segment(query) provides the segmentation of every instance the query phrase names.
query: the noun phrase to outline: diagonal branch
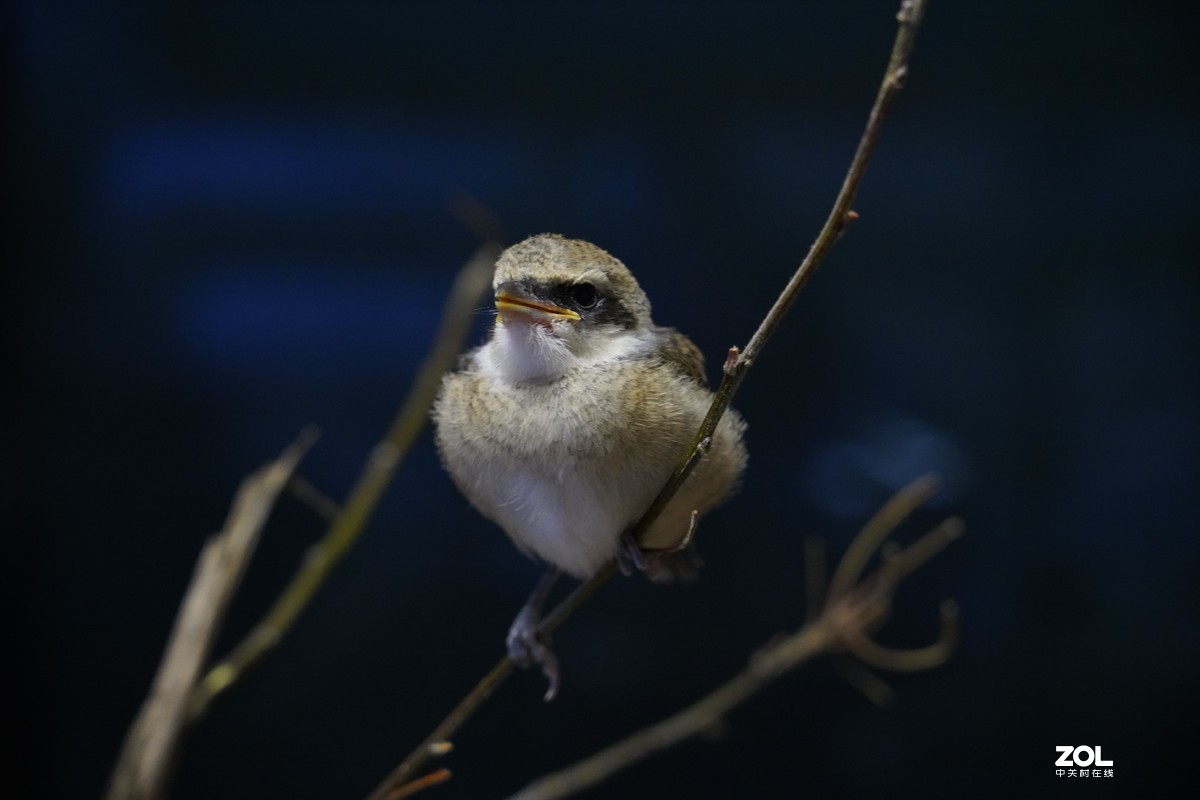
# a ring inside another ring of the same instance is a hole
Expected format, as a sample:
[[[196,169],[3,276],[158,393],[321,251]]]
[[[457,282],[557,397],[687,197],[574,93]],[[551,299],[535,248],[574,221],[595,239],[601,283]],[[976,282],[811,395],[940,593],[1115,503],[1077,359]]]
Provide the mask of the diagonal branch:
[[[344,506],[335,514],[325,536],[310,548],[297,572],[266,615],[226,658],[209,670],[192,692],[189,713],[193,719],[202,715],[214,699],[226,690],[278,643],[316,593],[336,564],[357,540],[404,456],[424,426],[443,374],[453,365],[469,331],[472,310],[490,282],[493,266],[500,250],[498,243],[488,241],[459,272],[446,305],[441,328],[407,398],[383,440],[377,444]]]
[[[897,19],[899,27],[885,74],[845,178],[828,217],[815,242],[745,347],[739,352],[732,348],[725,365],[723,378],[704,421],[674,473],[633,531],[639,539],[657,518],[696,466],[698,460],[693,457],[705,440],[711,438],[746,375],[802,290],[851,222],[859,217],[851,207],[884,123],[908,73],[908,63],[918,30],[925,11],[926,0],[903,0]]]
[[[743,351],[733,347],[725,363],[724,376],[703,423],[670,479],[632,530],[635,539],[639,541],[696,467],[704,441],[710,439],[747,373],[801,291],[847,227],[858,216],[850,208],[886,118],[908,72],[908,63],[926,5],[926,0],[903,0],[897,18],[899,25],[887,67],[863,133],[830,214],[813,245]],[[418,747],[411,752],[373,791],[369,800],[392,799],[435,754],[435,746],[448,741],[500,684],[513,672],[514,666],[506,656],[500,660]],[[616,565],[610,564],[578,588],[543,620],[538,633],[549,635],[616,573]]]

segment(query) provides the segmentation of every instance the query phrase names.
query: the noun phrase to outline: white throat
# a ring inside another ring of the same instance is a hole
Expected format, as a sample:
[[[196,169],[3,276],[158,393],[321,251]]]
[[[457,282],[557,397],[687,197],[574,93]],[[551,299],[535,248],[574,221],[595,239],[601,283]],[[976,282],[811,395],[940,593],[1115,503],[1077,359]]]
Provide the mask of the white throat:
[[[590,367],[639,354],[651,345],[649,337],[633,332],[596,332],[582,340],[576,334],[573,351],[566,338],[577,332],[564,327],[575,324],[569,321],[555,321],[552,328],[537,324],[497,322],[492,337],[479,352],[479,360],[484,371],[512,384],[531,382],[549,383],[558,380],[573,369]]]

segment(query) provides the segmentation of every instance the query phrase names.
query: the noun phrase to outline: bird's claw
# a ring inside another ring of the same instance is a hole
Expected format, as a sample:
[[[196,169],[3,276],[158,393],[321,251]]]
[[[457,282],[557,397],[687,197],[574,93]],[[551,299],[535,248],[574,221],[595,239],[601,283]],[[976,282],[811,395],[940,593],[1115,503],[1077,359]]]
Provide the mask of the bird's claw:
[[[635,570],[643,572],[653,583],[666,584],[692,581],[698,577],[702,562],[694,547],[690,543],[690,538],[679,547],[666,550],[647,550],[642,548],[629,533],[622,536],[616,559],[619,570],[626,576],[631,575]]]
[[[627,577],[643,569],[648,554],[641,548],[629,533],[624,533],[621,538],[616,558],[617,566],[622,575]]]
[[[536,664],[540,667],[549,684],[544,697],[545,702],[553,700],[557,694],[560,683],[560,672],[559,661],[550,646],[548,640],[544,641],[537,629],[541,619],[538,609],[526,605],[519,613],[509,629],[506,641],[508,654],[515,664],[525,669]]]

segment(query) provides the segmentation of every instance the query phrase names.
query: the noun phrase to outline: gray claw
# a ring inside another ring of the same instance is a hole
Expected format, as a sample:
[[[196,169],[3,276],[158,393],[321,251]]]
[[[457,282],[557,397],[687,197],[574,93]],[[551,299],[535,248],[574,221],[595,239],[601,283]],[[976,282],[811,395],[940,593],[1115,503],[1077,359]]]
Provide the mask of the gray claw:
[[[543,699],[547,702],[552,701],[557,694],[560,683],[560,669],[558,660],[548,642],[544,642],[537,632],[537,628],[541,621],[540,615],[536,609],[526,606],[517,616],[509,630],[506,641],[508,655],[519,667],[526,668],[536,664],[540,667],[549,684]]]

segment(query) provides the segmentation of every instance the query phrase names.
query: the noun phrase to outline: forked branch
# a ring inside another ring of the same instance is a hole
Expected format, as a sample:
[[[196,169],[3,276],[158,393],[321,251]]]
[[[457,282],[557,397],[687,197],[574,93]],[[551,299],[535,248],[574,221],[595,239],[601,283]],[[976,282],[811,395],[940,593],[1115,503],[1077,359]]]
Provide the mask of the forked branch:
[[[728,714],[777,678],[820,655],[847,652],[873,668],[896,671],[925,670],[941,664],[950,656],[957,639],[957,610],[953,601],[943,601],[939,634],[933,645],[904,651],[875,643],[871,633],[886,620],[897,584],[963,532],[959,520],[951,518],[907,548],[891,556],[878,571],[860,582],[861,565],[850,564],[855,582],[835,594],[832,585],[828,597],[817,600],[820,609],[801,629],[785,637],[774,639],[754,654],[743,671],[691,706],[575,764],[540,778],[508,800],[551,800],[569,796],[597,784],[617,772],[656,753],[720,727]],[[914,507],[909,501],[922,498],[931,481],[923,479],[901,493],[859,533],[839,566],[839,574],[848,560],[873,555],[886,538]],[[864,673],[877,683],[879,679],[863,670],[856,680],[861,681]]]

